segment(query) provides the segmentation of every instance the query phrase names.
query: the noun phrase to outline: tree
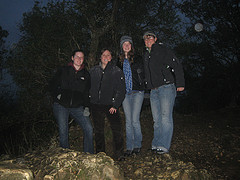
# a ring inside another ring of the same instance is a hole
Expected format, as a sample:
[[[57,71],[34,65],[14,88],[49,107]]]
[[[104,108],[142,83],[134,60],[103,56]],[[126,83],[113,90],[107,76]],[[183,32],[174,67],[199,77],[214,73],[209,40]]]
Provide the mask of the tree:
[[[5,42],[4,37],[5,39],[8,35],[8,32],[6,30],[2,29],[1,25],[0,27],[0,81],[3,79],[2,74],[2,70],[7,67],[5,67],[5,59],[7,51],[4,46]],[[8,97],[10,97],[9,93],[4,90],[3,90],[5,86],[2,85],[4,84],[0,84],[0,100],[1,114],[3,111],[3,115],[6,110],[7,110],[6,106]]]
[[[3,57],[6,52],[6,49],[4,47],[5,40],[3,39],[6,38],[8,35],[8,33],[5,29],[4,31],[0,25],[0,80],[2,79],[2,75],[3,61]]]
[[[202,107],[210,107],[211,109],[216,108],[224,107],[231,104],[236,104],[239,99],[240,76],[238,72],[240,65],[239,59],[240,35],[239,30],[240,28],[238,23],[240,19],[239,3],[233,0],[227,1],[216,0],[210,1],[197,0],[195,1],[184,1],[180,4],[180,8],[185,15],[190,21],[188,28],[187,38],[189,43],[192,44],[192,49],[191,53],[195,53],[195,58],[190,58],[185,62],[196,69],[201,71],[196,71],[198,76],[197,80],[199,85],[198,89],[193,90],[196,92],[199,91],[202,93],[195,93],[199,95],[200,103],[202,103]],[[203,31],[197,33],[193,27],[198,22],[203,23]],[[196,78],[194,83],[192,80],[190,86],[196,83]],[[191,69],[187,70],[191,72]]]
[[[91,41],[89,49],[89,54],[88,63],[90,67],[91,67],[96,64],[96,56],[98,49],[99,45],[100,37],[107,33],[113,26],[115,17],[117,12],[119,1],[117,0],[112,1],[106,0],[96,0],[90,1],[78,0],[74,2],[76,10],[78,10],[83,16],[86,20],[87,22],[87,26],[90,33],[90,37]]]
[[[14,76],[16,82],[24,93],[30,98],[29,101],[34,101],[35,98],[39,98],[38,103],[45,100],[41,96],[47,92],[47,81],[51,78],[53,69],[60,65],[66,64],[70,58],[71,51],[77,48],[82,49],[88,57],[86,60],[89,68],[98,62],[96,53],[107,45],[119,50],[119,42],[120,36],[126,33],[133,35],[138,39],[136,49],[141,49],[143,44],[142,37],[143,31],[149,28],[155,30],[159,29],[158,33],[165,33],[169,40],[169,44],[174,44],[170,37],[178,36],[177,30],[177,24],[179,20],[173,7],[174,5],[173,1],[169,2],[167,0],[158,2],[152,1],[147,2],[143,1],[139,4],[139,1],[102,0],[84,1],[76,0],[78,1],[63,1],[49,2],[46,7],[40,7],[39,2],[36,1],[32,11],[23,15],[23,22],[20,26],[22,37],[13,52],[11,57],[8,62],[10,70]],[[141,12],[133,10],[140,8]]]
[[[169,37],[167,44],[175,45],[179,41],[174,41],[174,37],[179,38],[178,25],[179,19],[176,13],[174,1],[169,1],[165,0],[159,1],[129,0],[125,1],[115,0],[93,0],[89,1],[77,0],[61,0],[58,1],[50,1],[46,6],[41,7],[39,2],[36,0],[32,11],[23,14],[23,22],[19,24],[20,29],[22,36],[20,40],[12,50],[8,59],[8,66],[15,81],[20,88],[19,95],[20,106],[19,111],[21,115],[18,119],[25,126],[30,126],[34,128],[30,132],[37,132],[36,127],[52,125],[54,122],[52,117],[51,100],[48,91],[48,82],[51,78],[55,69],[61,65],[66,65],[70,60],[71,52],[78,48],[83,50],[85,54],[85,62],[88,69],[99,62],[97,55],[103,47],[112,47],[116,58],[119,50],[119,40],[121,36],[126,34],[134,36],[134,46],[137,51],[141,53],[143,46],[142,34],[145,30],[150,29],[157,30],[156,32],[161,36],[161,40],[165,40],[165,37]],[[47,130],[48,127],[42,127],[37,129],[42,132],[37,134],[38,137]]]

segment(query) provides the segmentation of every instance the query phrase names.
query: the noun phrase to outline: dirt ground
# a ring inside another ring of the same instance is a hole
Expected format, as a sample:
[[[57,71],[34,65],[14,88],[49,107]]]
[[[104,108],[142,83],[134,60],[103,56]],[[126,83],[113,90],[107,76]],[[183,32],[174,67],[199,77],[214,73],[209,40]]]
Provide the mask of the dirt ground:
[[[227,179],[231,180],[240,179],[240,107],[236,107],[234,108],[226,108],[221,110],[196,114],[186,115],[174,114],[174,131],[170,153],[171,158],[185,162],[192,162],[197,169],[205,169],[213,175],[214,179]],[[141,122],[143,137],[142,151],[139,155],[128,158],[124,161],[116,162],[120,165],[124,172],[126,179],[136,179],[137,177],[134,170],[138,166],[140,162],[144,162],[144,159],[153,156],[148,150],[151,146],[152,135],[153,131],[152,125],[153,125],[150,108],[144,108],[141,114]],[[146,175],[147,179],[154,179],[153,174],[157,173],[158,169],[151,164],[147,164],[141,165],[150,170],[149,175]]]
[[[190,162],[198,169],[205,169],[213,175],[214,179],[225,180],[234,180],[240,179],[240,107],[233,107],[214,111],[195,114],[182,114],[174,113],[174,130],[171,148],[169,154],[172,159],[179,160],[185,162]],[[144,179],[157,179],[154,175],[159,173],[159,166],[150,162],[157,157],[147,150],[151,148],[151,144],[153,133],[153,124],[150,106],[143,107],[141,114],[141,125],[143,137],[142,150],[139,155],[127,158],[123,161],[115,162],[120,166],[124,173],[126,179],[139,179],[135,172],[141,165]],[[76,126],[71,127],[73,133],[70,133],[70,139],[71,149],[73,149],[81,151],[83,139],[80,127]],[[111,132],[107,130],[106,137],[107,139],[112,137]],[[107,142],[106,148],[112,147],[112,141]],[[122,117],[124,120],[124,115],[122,111]],[[58,142],[56,139],[56,145]]]

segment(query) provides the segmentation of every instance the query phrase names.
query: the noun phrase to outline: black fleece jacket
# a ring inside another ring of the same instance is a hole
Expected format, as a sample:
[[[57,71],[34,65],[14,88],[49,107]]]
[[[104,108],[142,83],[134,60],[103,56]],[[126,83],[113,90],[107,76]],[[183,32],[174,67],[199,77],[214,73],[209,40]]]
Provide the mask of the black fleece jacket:
[[[153,44],[150,53],[147,49],[144,54],[144,65],[146,84],[148,89],[153,89],[159,87],[159,86],[168,84],[175,83],[176,87],[184,87],[185,85],[183,68],[180,62],[171,50],[161,44],[157,43]]]
[[[110,61],[107,65],[104,70],[100,65],[97,65],[90,69],[91,82],[90,97],[90,102],[94,104],[110,105],[116,109],[120,107],[125,97],[125,82],[124,75],[121,69],[116,66]]]
[[[57,71],[55,75],[49,84],[51,94],[54,99],[55,102],[57,102],[67,108],[74,108],[82,106],[86,106],[85,107],[90,105],[89,94],[90,84],[90,75],[88,71],[84,68],[84,64],[78,71],[72,66],[71,62],[68,66],[60,67]]]

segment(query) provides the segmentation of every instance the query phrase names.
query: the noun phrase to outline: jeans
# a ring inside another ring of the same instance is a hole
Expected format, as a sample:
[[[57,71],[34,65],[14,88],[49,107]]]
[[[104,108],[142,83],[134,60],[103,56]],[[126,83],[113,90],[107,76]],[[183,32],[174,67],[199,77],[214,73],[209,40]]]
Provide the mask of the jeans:
[[[69,134],[69,128],[68,123],[69,115],[73,116],[74,120],[80,125],[83,131],[84,137],[83,148],[84,146],[84,152],[94,153],[93,140],[93,130],[92,125],[88,116],[84,116],[83,113],[84,110],[82,106],[77,108],[66,108],[61,105],[58,103],[54,103],[53,106],[53,112],[58,124],[59,131],[59,135],[60,145],[62,148],[69,148],[69,144],[68,140]]]
[[[152,148],[154,149],[159,148],[157,149],[162,149],[163,151],[168,152],[171,144],[171,142],[173,131],[173,116],[172,118],[173,108],[174,104],[176,95],[176,88],[174,84],[167,84],[169,85],[164,85],[159,87],[155,89],[152,89],[150,93],[150,101],[154,124],[154,137],[152,141]]]
[[[140,121],[140,114],[142,105],[144,98],[144,91],[134,91],[129,94],[126,94],[125,98],[122,104],[125,116],[126,122],[126,149],[128,150],[132,150],[135,148],[141,148],[142,139],[142,135]]]
[[[116,158],[122,155],[123,151],[123,145],[122,126],[121,120],[120,118],[118,110],[116,113],[112,114],[109,113],[109,109],[113,106],[108,105],[104,105],[92,104],[91,107],[91,112],[94,125],[95,140],[96,146],[96,153],[101,152],[105,152],[105,139],[104,132],[105,122],[105,118],[106,116],[109,121],[113,136],[114,149],[114,153]]]

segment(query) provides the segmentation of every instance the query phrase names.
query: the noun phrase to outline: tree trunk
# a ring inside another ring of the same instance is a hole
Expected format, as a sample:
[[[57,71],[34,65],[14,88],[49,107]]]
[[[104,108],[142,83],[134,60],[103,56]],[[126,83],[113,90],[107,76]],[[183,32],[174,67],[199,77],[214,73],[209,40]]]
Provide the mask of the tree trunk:
[[[89,68],[89,69],[95,65],[96,65],[99,60],[97,56],[97,52],[99,43],[99,38],[100,38],[98,34],[96,33],[98,32],[92,31],[91,36],[91,42],[89,56],[87,62],[88,66],[86,67]]]

